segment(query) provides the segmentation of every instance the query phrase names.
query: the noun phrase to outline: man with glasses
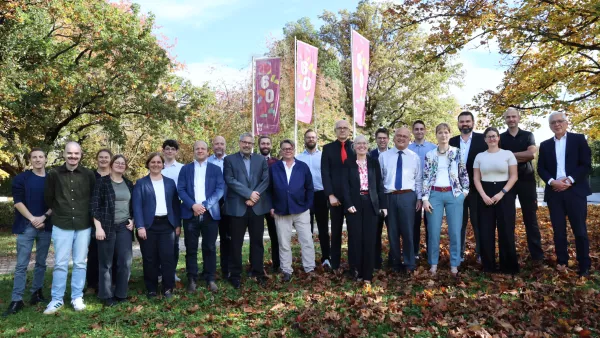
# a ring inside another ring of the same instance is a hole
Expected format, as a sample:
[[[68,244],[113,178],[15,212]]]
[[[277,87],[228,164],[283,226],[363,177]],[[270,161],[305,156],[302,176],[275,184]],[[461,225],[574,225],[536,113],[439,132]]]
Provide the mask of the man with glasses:
[[[321,172],[321,168],[322,152],[317,149],[317,134],[313,129],[308,129],[304,135],[304,139],[305,151],[296,156],[297,159],[307,164],[310,170],[313,182],[314,194],[313,205],[311,211],[311,234],[313,231],[313,217],[317,224],[320,247],[321,247],[321,263],[324,269],[331,270],[330,255],[329,217],[328,202],[323,187]]]
[[[179,174],[183,166],[184,165],[176,160],[178,154],[179,146],[177,140],[168,139],[163,142],[162,148],[163,152],[163,156],[165,160],[164,167],[162,173],[165,177],[172,178],[177,186]],[[179,238],[181,237],[176,235],[174,249],[175,259],[174,263],[176,268],[179,258]],[[175,282],[180,282],[180,278],[175,274]],[[161,279],[160,275],[158,279]]]
[[[549,117],[549,125],[556,136],[541,143],[537,169],[540,178],[547,183],[544,194],[544,201],[547,202],[554,234],[554,241],[557,260],[557,270],[562,271],[567,269],[569,256],[566,223],[567,216],[575,238],[576,248],[576,257],[579,264],[578,276],[588,278],[591,265],[586,221],[587,215],[587,196],[591,195],[591,189],[588,178],[591,167],[591,151],[584,135],[567,132],[568,122],[563,112],[554,112]]]
[[[379,128],[375,133],[377,148],[373,150],[369,153],[373,159],[378,160],[380,154],[388,150],[389,148],[389,131],[385,128]],[[382,235],[385,218],[380,212],[378,215],[378,225],[376,239],[375,258],[375,262],[374,269],[381,269],[383,264],[383,260],[381,256],[382,248]],[[392,264],[391,263],[391,252],[388,252],[388,265]]]
[[[226,157],[224,163],[224,177],[227,188],[227,194],[225,200],[225,206],[226,214],[230,216],[230,225],[231,247],[229,263],[229,281],[235,289],[239,288],[241,284],[242,260],[242,248],[247,227],[249,231],[252,274],[262,286],[266,284],[263,265],[264,249],[263,241],[264,227],[264,215],[270,211],[271,203],[267,190],[269,185],[268,165],[264,158],[260,155],[253,153],[254,137],[249,133],[245,133],[240,136],[239,142],[240,152]]]
[[[291,140],[285,139],[279,145],[284,158],[276,163],[269,169],[270,183],[270,191],[272,198],[273,206],[270,212],[275,221],[279,238],[279,252],[281,256],[282,282],[290,281],[293,272],[292,265],[292,250],[291,246],[292,226],[296,229],[301,249],[303,266],[306,273],[312,272],[315,267],[315,258],[314,245],[310,228],[310,213],[309,209],[312,203],[314,190],[311,172],[307,164],[294,158],[295,146]]]
[[[462,111],[458,117],[458,128],[461,134],[451,138],[449,142],[449,145],[460,149],[461,157],[461,162],[466,166],[469,178],[469,193],[464,202],[463,207],[463,220],[461,234],[461,261],[464,261],[464,257],[466,246],[466,233],[467,225],[470,219],[474,234],[476,245],[477,262],[481,264],[480,251],[480,246],[477,207],[479,195],[474,185],[473,176],[473,165],[476,155],[487,150],[487,145],[482,134],[473,131],[475,122],[473,114],[468,111]]]
[[[537,149],[533,133],[523,130],[519,128],[520,114],[516,108],[510,107],[503,114],[508,130],[500,135],[500,142],[499,146],[503,149],[511,151],[517,159],[518,165],[518,180],[512,189],[518,197],[523,217],[525,227],[530,258],[534,265],[539,265],[543,263],[544,255],[541,244],[541,235],[539,230],[536,212],[537,210],[537,195],[536,188],[535,173],[532,161],[536,158]]]
[[[331,266],[334,271],[340,268],[342,237],[342,231],[344,220],[344,210],[341,203],[344,186],[341,175],[344,162],[353,154],[352,141],[349,140],[350,132],[350,126],[348,122],[344,120],[340,120],[335,123],[334,131],[337,139],[323,147],[323,152],[321,162],[321,170],[324,192],[327,197],[330,210],[331,222]],[[346,272],[351,275],[350,271],[354,271],[354,263],[348,258],[350,269]],[[351,253],[352,249],[349,245],[348,250],[348,257],[352,257]]]

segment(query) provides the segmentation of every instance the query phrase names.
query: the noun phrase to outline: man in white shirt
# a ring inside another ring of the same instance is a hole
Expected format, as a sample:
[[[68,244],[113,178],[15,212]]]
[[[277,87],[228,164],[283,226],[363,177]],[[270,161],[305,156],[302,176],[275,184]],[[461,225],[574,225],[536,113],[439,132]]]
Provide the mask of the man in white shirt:
[[[422,168],[419,156],[408,148],[411,136],[408,128],[403,127],[396,129],[394,136],[395,147],[379,155],[385,193],[388,199],[388,232],[390,247],[392,254],[392,267],[393,271],[410,273],[416,268],[414,249],[414,219],[416,210],[421,210]],[[402,248],[400,248],[400,237],[402,237]]]
[[[219,244],[221,273],[223,278],[227,278],[229,274],[228,265],[230,247],[231,237],[229,233],[229,219],[224,210],[224,201],[227,191],[227,187],[225,186],[224,196],[219,202],[221,214],[221,218],[218,222],[219,234]],[[222,136],[216,136],[212,142],[212,150],[213,154],[208,158],[208,162],[217,165],[223,173],[223,166],[226,155],[226,139]]]
[[[305,151],[296,156],[297,160],[301,161],[307,164],[311,172],[314,190],[313,206],[311,210],[311,234],[313,231],[313,217],[317,224],[320,247],[321,247],[321,263],[325,269],[331,269],[330,258],[329,214],[327,202],[327,197],[324,191],[321,174],[321,162],[322,152],[317,149],[317,134],[313,129],[308,129],[304,135],[304,139]]]
[[[166,177],[171,178],[177,186],[180,171],[183,166],[184,165],[176,160],[178,154],[179,146],[177,141],[172,139],[168,139],[163,142],[162,149],[164,160],[165,158],[164,168],[162,171],[162,175]],[[177,266],[179,258],[179,236],[176,236],[174,243],[175,243],[174,251],[175,257],[175,267]],[[180,280],[176,274],[175,277],[175,281],[179,282]]]

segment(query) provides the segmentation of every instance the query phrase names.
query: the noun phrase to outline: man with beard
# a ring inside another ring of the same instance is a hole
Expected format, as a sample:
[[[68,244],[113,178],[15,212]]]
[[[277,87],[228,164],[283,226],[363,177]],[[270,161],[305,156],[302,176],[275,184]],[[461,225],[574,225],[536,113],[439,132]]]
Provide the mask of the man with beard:
[[[384,128],[379,128],[375,133],[376,140],[377,144],[377,148],[371,151],[370,155],[373,159],[378,160],[380,154],[388,150],[389,148],[389,133],[388,129]],[[378,224],[376,240],[375,257],[375,262],[374,269],[381,269],[383,264],[383,260],[381,256],[382,248],[382,235],[385,218],[381,212],[378,216]],[[391,251],[388,251],[388,266],[391,262]]]
[[[83,289],[85,284],[86,270],[86,260],[91,233],[91,224],[89,208],[91,196],[95,182],[95,177],[92,171],[81,166],[82,151],[80,145],[75,142],[68,142],[64,151],[65,164],[48,173],[45,184],[44,199],[47,207],[52,209],[52,222],[53,226],[52,237],[55,253],[55,262],[51,293],[52,299],[43,314],[54,314],[63,307],[63,300],[67,282],[69,262],[72,257],[73,265],[71,283],[71,302],[76,312],[86,309],[83,299]]]
[[[317,224],[320,247],[321,247],[321,263],[325,269],[331,269],[330,258],[329,214],[327,203],[327,197],[324,191],[321,173],[321,166],[322,152],[317,149],[317,135],[314,130],[308,129],[304,135],[304,141],[305,151],[296,156],[297,159],[307,164],[311,172],[314,190],[313,206],[311,208],[311,234],[313,231],[313,217]]]
[[[265,214],[265,218],[271,243],[272,265],[272,272],[278,272],[280,268],[279,245],[277,234],[276,225],[273,217],[270,213]],[[258,137],[259,149],[260,153],[265,159],[269,168],[274,164],[278,162],[277,158],[271,156],[272,144],[271,137],[264,135]],[[252,258],[250,255],[250,261]]]
[[[222,277],[227,278],[229,274],[228,269],[228,264],[231,241],[229,230],[229,218],[225,213],[224,206],[227,189],[225,184],[224,190],[224,194],[219,202],[221,219],[218,222],[219,231],[220,253],[220,264]],[[223,166],[226,155],[226,139],[222,136],[216,136],[212,142],[212,150],[213,154],[209,157],[207,161],[218,166],[223,173]]]
[[[264,230],[264,215],[270,211],[271,205],[270,197],[266,192],[269,185],[268,165],[264,158],[252,152],[254,141],[252,134],[246,132],[240,136],[239,142],[240,152],[226,157],[224,163],[224,177],[227,187],[227,195],[225,201],[225,213],[230,216],[231,242],[231,253],[229,261],[229,281],[236,290],[241,285],[242,259],[242,248],[244,241],[244,237],[247,227],[250,237],[250,247],[252,272],[261,285],[265,285],[264,266],[263,260],[264,254],[263,234]]]
[[[534,265],[539,265],[543,263],[544,255],[541,244],[541,236],[538,225],[536,212],[537,210],[537,195],[536,188],[535,173],[532,162],[535,158],[537,149],[533,133],[523,130],[519,128],[520,115],[518,109],[511,107],[504,112],[504,117],[508,130],[500,135],[500,148],[507,150],[512,151],[518,162],[518,180],[512,189],[518,197],[522,212],[525,227],[530,258]]]
[[[344,120],[340,120],[335,123],[334,131],[337,139],[323,147],[323,151],[321,163],[323,189],[328,199],[328,204],[330,209],[331,221],[331,266],[334,271],[340,268],[342,237],[342,232],[344,220],[344,209],[341,202],[345,187],[342,181],[342,175],[344,162],[353,154],[352,143],[349,139],[350,133],[350,124]],[[346,272],[351,275],[351,271],[354,271],[354,262],[349,259],[349,270]],[[348,257],[354,257],[351,253],[352,248],[348,246]]]
[[[475,123],[473,114],[468,111],[462,111],[458,117],[458,127],[461,134],[450,139],[449,145],[460,149],[461,157],[461,162],[466,166],[469,178],[470,192],[464,201],[463,212],[463,221],[461,233],[461,259],[464,260],[465,249],[466,231],[467,225],[470,218],[473,229],[476,242],[476,251],[478,264],[481,262],[480,255],[480,244],[478,222],[477,206],[479,195],[473,181],[473,165],[475,158],[479,153],[487,150],[487,145],[482,134],[473,132],[474,124]]]

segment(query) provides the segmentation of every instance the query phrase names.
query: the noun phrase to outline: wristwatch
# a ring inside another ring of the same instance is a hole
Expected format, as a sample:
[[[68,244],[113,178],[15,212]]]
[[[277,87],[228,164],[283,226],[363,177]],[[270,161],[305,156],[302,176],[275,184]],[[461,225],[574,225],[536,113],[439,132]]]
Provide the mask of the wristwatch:
[[[500,190],[505,194],[507,194],[509,192],[503,188]]]
[[[47,213],[44,214],[44,215],[46,218],[47,219],[51,216]]]

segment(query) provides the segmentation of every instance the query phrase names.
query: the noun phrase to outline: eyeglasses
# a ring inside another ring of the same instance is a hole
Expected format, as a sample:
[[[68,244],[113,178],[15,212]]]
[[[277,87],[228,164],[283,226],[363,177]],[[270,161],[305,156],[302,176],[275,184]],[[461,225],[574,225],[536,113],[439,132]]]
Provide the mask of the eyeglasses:
[[[562,124],[567,121],[563,120],[555,120],[553,121],[552,121],[548,124],[553,125]]]
[[[410,136],[402,135],[395,135],[398,137],[404,139],[410,139]]]
[[[349,130],[349,128],[347,127],[337,127],[336,130],[345,131]]]
[[[253,142],[244,141],[240,141],[241,144],[246,145],[253,145]]]
[[[491,140],[496,139],[499,137],[496,135],[488,135],[490,136],[486,136],[485,138]]]
[[[114,162],[113,165],[120,166],[126,166],[126,163],[122,162]]]
[[[293,148],[281,148],[281,152],[282,151],[284,152],[293,151]]]

